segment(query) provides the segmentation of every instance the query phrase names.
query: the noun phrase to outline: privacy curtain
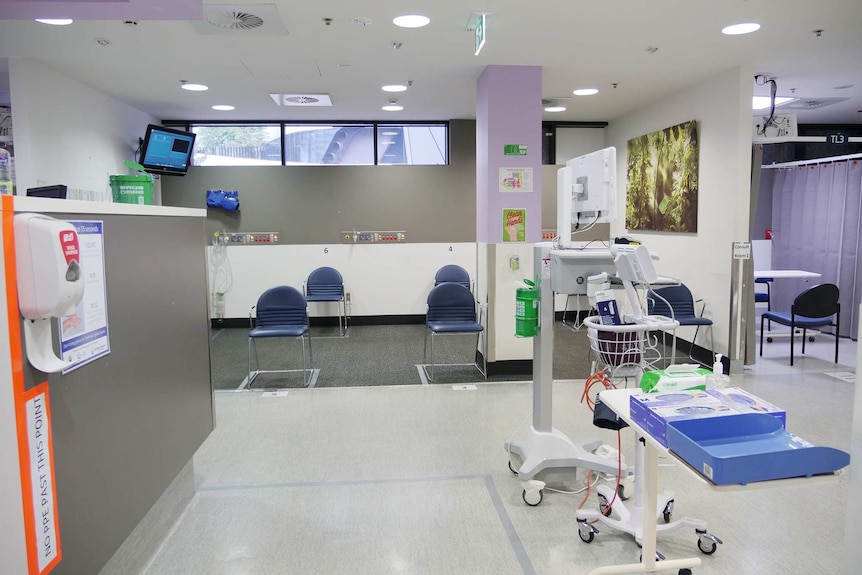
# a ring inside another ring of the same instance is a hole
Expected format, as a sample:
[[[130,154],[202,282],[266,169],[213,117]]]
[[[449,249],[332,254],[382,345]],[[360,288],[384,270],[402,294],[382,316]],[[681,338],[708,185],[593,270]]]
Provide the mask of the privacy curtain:
[[[858,255],[862,249],[862,200],[862,162],[858,160],[845,160],[775,169],[772,210],[772,269],[804,270],[821,273],[821,277],[806,281],[795,279],[776,279],[772,286],[772,310],[789,310],[794,298],[802,291],[819,283],[834,283],[839,287],[841,308],[841,336],[858,337],[859,305],[862,298],[862,266],[857,265]]]

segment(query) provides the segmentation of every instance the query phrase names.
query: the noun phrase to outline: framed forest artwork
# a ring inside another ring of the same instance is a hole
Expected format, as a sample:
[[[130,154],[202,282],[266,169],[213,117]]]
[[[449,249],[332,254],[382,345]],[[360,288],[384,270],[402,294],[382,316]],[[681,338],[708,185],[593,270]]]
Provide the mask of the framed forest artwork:
[[[697,232],[699,147],[697,122],[693,120],[629,140],[627,144],[627,177],[626,228],[634,230],[693,233]]]

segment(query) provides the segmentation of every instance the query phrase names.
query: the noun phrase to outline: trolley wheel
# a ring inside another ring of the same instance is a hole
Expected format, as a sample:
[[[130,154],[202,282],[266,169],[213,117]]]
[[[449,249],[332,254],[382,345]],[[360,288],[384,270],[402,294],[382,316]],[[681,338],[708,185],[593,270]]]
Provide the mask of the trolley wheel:
[[[625,483],[621,482],[618,487],[617,492],[619,498],[623,501],[625,501],[631,498],[632,494],[627,488]],[[629,486],[632,487],[634,486]]]
[[[527,505],[535,507],[539,505],[543,500],[543,490],[533,491],[531,490],[529,494],[528,494],[527,490],[522,490],[522,498]]]
[[[816,339],[812,336],[809,336],[808,341],[810,342],[814,342],[815,340]]]
[[[772,337],[768,337],[766,338],[768,343],[772,343],[773,342],[773,338]]]
[[[579,536],[582,541],[586,543],[590,543],[594,541],[595,537],[595,533],[592,531],[585,531],[582,527],[578,531]]]
[[[670,500],[665,506],[662,513],[665,524],[670,523],[672,517],[673,511],[673,500]]]
[[[692,575],[692,570],[688,568],[683,568],[679,570],[678,575]]]
[[[700,551],[705,554],[710,555],[716,552],[717,548],[717,543],[713,541],[708,542],[705,546],[701,539],[698,539],[697,545]]]
[[[511,472],[515,475],[518,475],[518,471],[517,470],[513,468],[511,460],[509,460],[508,463],[508,467]]]

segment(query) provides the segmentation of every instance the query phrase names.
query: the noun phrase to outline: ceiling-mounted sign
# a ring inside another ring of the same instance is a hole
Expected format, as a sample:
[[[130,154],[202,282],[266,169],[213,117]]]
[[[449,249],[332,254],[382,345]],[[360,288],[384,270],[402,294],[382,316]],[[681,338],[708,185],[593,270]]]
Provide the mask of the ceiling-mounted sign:
[[[527,146],[518,144],[504,144],[504,155],[509,156],[527,156]]]
[[[485,14],[478,14],[475,30],[475,50],[474,55],[478,55],[485,43],[486,37],[486,18]]]

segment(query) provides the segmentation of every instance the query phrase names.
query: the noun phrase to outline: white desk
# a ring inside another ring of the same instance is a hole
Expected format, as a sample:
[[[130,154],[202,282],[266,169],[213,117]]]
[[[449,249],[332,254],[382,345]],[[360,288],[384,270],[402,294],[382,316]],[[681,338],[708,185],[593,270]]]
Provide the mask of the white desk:
[[[790,279],[803,279],[807,281],[812,278],[817,278],[822,277],[820,273],[801,270],[754,270],[754,278]]]
[[[660,454],[672,457],[691,473],[692,477],[718,491],[731,491],[803,484],[808,485],[835,480],[843,474],[843,469],[833,474],[755,482],[747,484],[715,485],[662,445],[631,419],[630,410],[630,395],[644,393],[639,389],[602,390],[599,395],[604,403],[628,423],[636,435],[637,440],[643,439],[645,449],[644,468],[635,470],[641,477],[645,486],[643,521],[642,562],[637,564],[606,566],[591,571],[589,575],[605,575],[631,573],[647,573],[700,566],[702,563],[699,557],[656,562],[656,524],[658,492],[658,459]]]

